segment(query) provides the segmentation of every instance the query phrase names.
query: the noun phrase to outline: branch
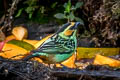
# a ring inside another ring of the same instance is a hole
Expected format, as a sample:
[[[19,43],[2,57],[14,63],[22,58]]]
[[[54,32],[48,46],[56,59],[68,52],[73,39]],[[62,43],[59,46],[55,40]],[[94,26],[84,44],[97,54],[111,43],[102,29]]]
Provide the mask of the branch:
[[[52,71],[52,75],[56,76],[57,77],[67,77],[65,76],[73,78],[78,77],[80,77],[82,75],[92,76],[105,77],[115,77],[120,79],[120,72],[118,71],[110,71],[106,70],[102,71],[97,71],[93,70],[95,71],[89,70],[80,70],[76,71]]]

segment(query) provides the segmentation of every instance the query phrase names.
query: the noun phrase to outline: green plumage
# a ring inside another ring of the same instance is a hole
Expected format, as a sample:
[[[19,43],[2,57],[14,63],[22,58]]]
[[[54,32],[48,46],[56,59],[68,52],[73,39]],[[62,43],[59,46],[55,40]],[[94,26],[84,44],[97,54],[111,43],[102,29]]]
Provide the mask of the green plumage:
[[[76,35],[78,23],[79,24],[81,23],[77,22],[71,22],[73,23],[68,23],[66,24],[60,29],[52,36],[44,42],[35,50],[31,51],[32,54],[24,58],[23,60],[27,60],[34,57],[38,57],[42,59],[44,61],[42,62],[49,63],[59,63],[67,59],[71,56],[72,56],[73,53],[75,53],[77,46],[77,42]],[[71,30],[71,34],[67,35],[65,35],[65,32],[68,31],[70,32]]]

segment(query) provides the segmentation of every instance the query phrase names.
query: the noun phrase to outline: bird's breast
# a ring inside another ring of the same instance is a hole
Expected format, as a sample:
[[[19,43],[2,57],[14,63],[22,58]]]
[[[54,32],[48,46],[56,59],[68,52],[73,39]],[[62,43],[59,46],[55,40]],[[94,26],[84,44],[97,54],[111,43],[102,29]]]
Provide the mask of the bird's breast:
[[[56,63],[62,62],[66,60],[67,59],[72,56],[72,53],[68,54],[56,54],[53,59]]]
[[[40,56],[40,59],[42,59],[44,63],[55,64],[55,63],[59,63],[64,61],[70,57],[71,57],[74,52],[69,53],[71,54],[63,54],[65,53],[61,54],[51,54],[47,56]]]

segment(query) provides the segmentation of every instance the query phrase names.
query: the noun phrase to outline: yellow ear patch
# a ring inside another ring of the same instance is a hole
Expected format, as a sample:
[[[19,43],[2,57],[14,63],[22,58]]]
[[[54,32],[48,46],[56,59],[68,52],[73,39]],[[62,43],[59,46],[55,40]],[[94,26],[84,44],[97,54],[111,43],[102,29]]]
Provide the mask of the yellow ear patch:
[[[64,32],[64,35],[68,36],[72,35],[72,34],[74,30],[68,30]]]
[[[72,34],[74,30],[69,30],[69,29],[65,31],[64,34],[64,35],[68,36],[72,35]],[[67,27],[69,28],[75,25],[75,22],[71,22],[71,25]]]

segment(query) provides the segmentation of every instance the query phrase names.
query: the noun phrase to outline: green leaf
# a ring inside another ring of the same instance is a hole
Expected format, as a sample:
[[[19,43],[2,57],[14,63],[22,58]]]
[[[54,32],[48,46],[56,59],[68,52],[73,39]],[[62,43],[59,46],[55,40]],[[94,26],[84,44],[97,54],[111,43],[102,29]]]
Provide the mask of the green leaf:
[[[69,13],[70,13],[71,5],[71,0],[69,0],[66,7],[65,6],[65,11]]]
[[[23,8],[21,8],[20,10],[19,8],[17,15],[14,17],[19,17],[21,14],[23,10]]]
[[[51,7],[51,8],[55,8],[55,6],[56,6],[58,2],[56,2],[52,4]]]
[[[45,7],[43,6],[41,6],[40,11],[42,13],[46,12],[45,11]]]
[[[28,0],[24,1],[24,4],[26,4],[30,6],[36,5],[38,1],[39,0]]]
[[[77,2],[75,6],[76,9],[81,7],[83,4],[83,2]]]
[[[33,50],[35,47],[28,43],[23,41],[16,40],[12,40],[7,42],[9,44],[13,44],[17,46],[21,47],[29,51]]]
[[[64,19],[64,14],[60,13],[58,13],[53,16],[59,19]]]
[[[34,13],[29,13],[29,18],[30,20],[32,18],[32,14]]]
[[[72,11],[69,16],[71,22],[72,21],[76,18],[75,17],[73,13]]]
[[[63,7],[66,8],[67,7],[67,3],[64,3]]]
[[[32,7],[28,7],[24,10],[28,13],[29,17],[29,19],[31,19],[34,11],[36,9]]]
[[[76,10],[75,6],[72,5],[71,10]]]
[[[68,1],[68,6],[71,7],[71,0]]]
[[[24,10],[28,13],[30,13],[34,11],[35,9],[32,7],[28,7]]]
[[[82,22],[80,23],[84,25],[84,21],[80,18],[79,17],[75,17],[75,20],[80,22]]]

